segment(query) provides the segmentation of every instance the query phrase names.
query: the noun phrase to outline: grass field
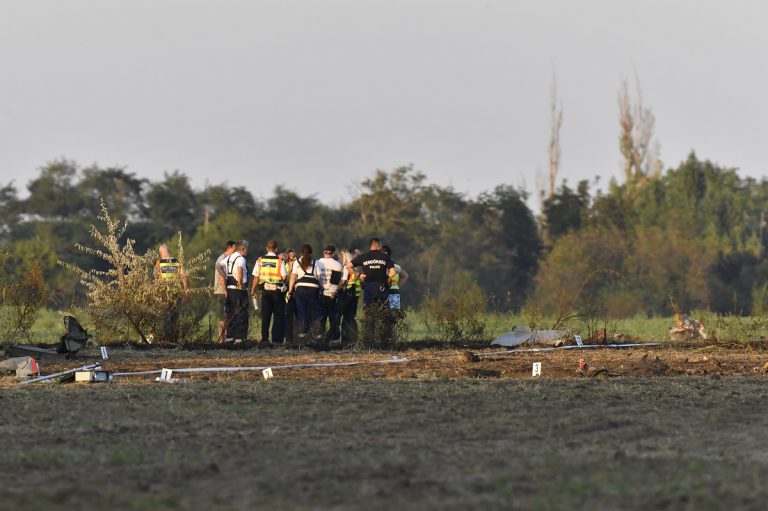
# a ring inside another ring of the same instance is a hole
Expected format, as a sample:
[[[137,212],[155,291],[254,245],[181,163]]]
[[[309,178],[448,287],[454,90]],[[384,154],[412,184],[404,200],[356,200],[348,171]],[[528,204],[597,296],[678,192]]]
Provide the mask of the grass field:
[[[400,382],[382,381],[329,382],[306,380],[195,382],[174,385],[148,384],[6,387],[0,395],[0,430],[2,434],[0,504],[1,509],[126,509],[145,510],[202,509],[469,509],[764,509],[768,490],[768,421],[765,377],[722,378],[688,377],[608,381],[588,380],[499,381],[473,380]]]
[[[636,316],[628,319],[614,320],[608,323],[608,330],[624,334],[630,337],[645,340],[663,340],[667,338],[667,332],[674,322],[673,318]],[[32,329],[29,340],[34,343],[51,343],[57,340],[64,332],[62,312],[46,309],[41,311],[38,319]],[[483,315],[488,337],[492,339],[510,330],[517,325],[528,325],[528,319],[522,316],[513,314],[489,314]],[[406,321],[408,332],[408,339],[415,340],[433,338],[437,335],[426,328],[423,318],[423,313],[419,311],[409,310]],[[250,336],[253,339],[260,339],[260,319],[255,315],[251,315]],[[203,319],[203,326],[206,331],[210,327],[214,331],[216,323],[214,317]],[[554,324],[554,318],[544,318],[541,322],[543,327],[548,328]],[[567,326],[576,331],[584,327],[575,322]],[[85,327],[94,330],[85,318],[83,322]]]

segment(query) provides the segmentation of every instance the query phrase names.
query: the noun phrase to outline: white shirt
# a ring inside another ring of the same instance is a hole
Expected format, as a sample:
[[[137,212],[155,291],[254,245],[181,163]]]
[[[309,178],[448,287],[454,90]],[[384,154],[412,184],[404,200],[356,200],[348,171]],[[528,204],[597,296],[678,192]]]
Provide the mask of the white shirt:
[[[314,270],[313,274],[317,280],[319,285],[322,283],[323,273],[324,275],[324,269],[323,265],[320,260],[314,260]],[[298,280],[305,276],[306,273],[301,266],[300,259],[297,259],[294,263],[292,271],[292,274],[297,276],[297,286],[301,286],[301,283],[298,283]]]
[[[241,268],[242,272],[242,283],[245,288],[248,280],[248,272],[245,258],[240,253],[236,251],[222,261],[221,266],[223,267],[225,275],[230,275],[229,271],[231,267],[231,275],[235,278],[237,278],[237,267]]]
[[[332,284],[330,283],[332,272],[335,271],[342,273],[341,278],[342,282],[348,280],[348,271],[346,267],[343,267],[339,261],[331,257],[325,257],[320,260],[323,268],[323,274],[321,282],[323,287],[323,294],[329,296],[334,296],[338,289],[338,284]]]

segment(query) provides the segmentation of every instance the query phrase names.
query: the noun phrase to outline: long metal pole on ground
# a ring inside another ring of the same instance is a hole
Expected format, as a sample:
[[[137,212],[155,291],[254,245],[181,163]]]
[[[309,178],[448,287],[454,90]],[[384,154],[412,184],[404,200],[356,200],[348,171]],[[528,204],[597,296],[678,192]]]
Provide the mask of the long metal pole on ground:
[[[370,364],[383,364],[406,363],[411,361],[407,358],[393,358],[375,361],[328,362],[324,363],[310,363],[281,365],[251,366],[212,367],[192,368],[186,368],[172,369],[173,373],[191,373],[214,372],[262,371],[269,368],[275,370],[305,368],[342,367]],[[157,374],[161,374],[163,370],[155,370],[151,371],[125,372],[119,372],[113,373],[113,377],[138,376],[143,376]]]

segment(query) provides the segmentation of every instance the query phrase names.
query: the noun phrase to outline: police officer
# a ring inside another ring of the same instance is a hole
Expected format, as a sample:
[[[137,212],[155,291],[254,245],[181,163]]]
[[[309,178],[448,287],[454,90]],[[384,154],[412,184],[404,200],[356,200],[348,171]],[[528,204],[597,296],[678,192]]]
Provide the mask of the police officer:
[[[227,296],[226,300],[227,322],[227,328],[225,342],[242,342],[247,339],[249,318],[248,295],[247,287],[248,273],[245,258],[248,251],[248,243],[244,241],[238,241],[232,254],[222,261],[226,274],[226,282]]]
[[[287,274],[282,255],[277,255],[277,244],[275,240],[270,240],[266,246],[266,254],[258,258],[252,274],[251,296],[256,296],[257,286],[262,286],[261,301],[261,343],[269,344],[269,327],[272,322],[272,344],[282,344],[284,337],[284,319],[285,295]]]
[[[409,277],[408,273],[397,263],[393,261],[396,272],[395,276],[391,277],[389,280],[388,301],[391,309],[397,310],[401,310],[400,287],[405,285]],[[392,251],[390,247],[384,244],[382,251],[392,258]]]
[[[384,322],[385,331],[384,335],[388,340],[392,337],[388,302],[388,279],[396,275],[394,264],[390,257],[382,251],[382,244],[379,238],[371,238],[369,245],[369,251],[353,258],[347,265],[347,269],[351,272],[356,267],[362,267],[361,276],[365,276],[363,287],[363,298],[366,315],[366,338],[369,342],[373,341],[373,335],[377,320]]]
[[[354,270],[349,274],[348,264],[354,257],[360,254],[359,249],[351,248],[347,251],[341,251],[341,261],[343,265],[348,272],[348,278],[346,284],[341,291],[339,297],[341,321],[341,338],[343,343],[356,343],[358,339],[358,330],[356,317],[361,287],[360,273]]]
[[[327,341],[341,341],[340,318],[339,290],[345,287],[348,276],[348,271],[336,258],[336,250],[335,246],[329,244],[324,247],[323,258],[320,260],[323,266],[322,287],[322,291],[320,297],[322,330],[325,330],[326,321],[329,323],[329,329],[325,339]]]
[[[164,244],[159,247],[159,257],[155,264],[155,273],[159,282],[163,285],[170,286],[169,294],[165,295],[169,298],[161,315],[164,319],[161,329],[160,335],[163,340],[178,341],[181,334],[179,327],[180,311],[183,301],[187,299],[188,289],[188,282],[187,277],[179,260],[171,255],[168,246]]]
[[[297,315],[297,310],[295,297],[292,295],[286,294],[285,300],[286,304],[284,310],[285,313],[284,322],[285,339],[288,344],[295,344],[295,327]],[[296,264],[297,258],[296,250],[290,248],[285,251],[284,257],[286,274],[290,276],[292,273],[294,264]]]

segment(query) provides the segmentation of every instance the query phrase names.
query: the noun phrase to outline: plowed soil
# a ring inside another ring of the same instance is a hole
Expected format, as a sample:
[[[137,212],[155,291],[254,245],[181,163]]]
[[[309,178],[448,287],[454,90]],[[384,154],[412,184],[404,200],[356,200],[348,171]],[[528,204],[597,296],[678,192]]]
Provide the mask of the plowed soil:
[[[6,375],[0,383],[0,509],[367,509],[764,509],[768,493],[768,379],[764,370],[768,351],[716,347],[603,349],[500,354],[488,349],[421,349],[394,353],[315,352],[284,350],[187,350],[112,348],[104,367],[111,371],[143,371],[164,368],[242,366],[273,367],[274,378],[265,382],[259,370],[222,373],[175,373],[175,383],[156,383],[155,375],[119,377],[113,384],[20,384]],[[46,373],[98,361],[95,350],[69,361],[45,362]],[[282,369],[283,365],[360,361],[359,366]],[[542,377],[531,377],[532,362],[542,363]],[[409,362],[388,364],[393,355]],[[588,364],[579,373],[580,358]]]

